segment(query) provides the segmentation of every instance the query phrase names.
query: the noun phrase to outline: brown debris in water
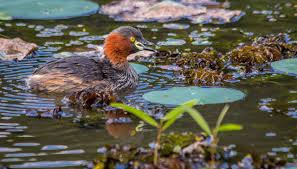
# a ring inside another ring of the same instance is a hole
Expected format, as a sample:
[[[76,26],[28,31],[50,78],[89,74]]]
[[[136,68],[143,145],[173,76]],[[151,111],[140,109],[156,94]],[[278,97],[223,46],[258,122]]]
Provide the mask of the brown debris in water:
[[[223,60],[222,59],[222,55],[216,51],[212,48],[206,48],[200,53],[184,53],[180,55],[182,56],[178,58],[176,62],[177,65],[188,69],[207,68],[213,70],[221,70],[224,66]]]
[[[197,1],[193,0],[182,0],[178,2],[171,1],[149,0],[141,0],[137,1],[129,0],[122,0],[109,3],[110,4],[103,5],[101,9],[103,14],[106,14],[118,21],[143,22],[155,21],[162,22],[174,21],[182,19],[188,19],[195,23],[214,23],[221,24],[225,23],[234,22],[240,19],[244,14],[244,13],[238,10],[230,10],[224,9],[224,5],[221,5],[222,3],[210,0]],[[210,9],[206,8],[208,7],[213,7]]]
[[[222,84],[226,80],[231,79],[231,75],[224,73],[224,59],[221,54],[216,51],[212,48],[206,48],[200,53],[176,53],[167,52],[163,51],[158,54],[157,58],[157,62],[163,64],[164,58],[165,57],[172,63],[177,64],[175,65],[182,69],[179,70],[189,84],[200,85],[205,85],[210,86]]]
[[[29,55],[37,49],[37,45],[33,43],[29,43],[19,38],[9,39],[4,38],[0,38],[0,59],[5,60],[21,60],[25,58],[25,57]]]
[[[231,73],[236,70],[241,76],[247,73],[256,73],[266,70],[267,63],[297,56],[297,44],[291,44],[290,39],[287,34],[279,34],[277,35],[270,35],[256,38],[251,44],[246,45],[236,48],[224,55],[217,52],[212,48],[206,48],[200,53],[193,52],[191,53],[185,53],[161,51],[156,56],[156,63],[166,68],[164,65],[169,65],[177,67],[175,70],[179,71],[185,78],[188,83],[196,85],[205,85],[209,86],[222,84],[225,80],[232,80],[233,77]],[[230,62],[233,66],[230,67]]]
[[[233,50],[227,54],[233,64],[247,67],[247,71],[252,69],[250,67],[261,64],[269,63],[270,62],[288,58],[295,56],[297,53],[297,47],[296,45],[288,44],[288,36],[285,34],[278,34],[277,36],[271,35],[257,38],[251,45],[246,45]]]
[[[222,71],[221,71],[206,69],[199,68],[199,69],[192,70],[188,70],[182,73],[185,75],[185,76],[188,83],[196,85],[211,86],[215,85],[219,85],[223,83],[224,81],[229,80],[233,77],[232,76],[228,74],[226,74]]]

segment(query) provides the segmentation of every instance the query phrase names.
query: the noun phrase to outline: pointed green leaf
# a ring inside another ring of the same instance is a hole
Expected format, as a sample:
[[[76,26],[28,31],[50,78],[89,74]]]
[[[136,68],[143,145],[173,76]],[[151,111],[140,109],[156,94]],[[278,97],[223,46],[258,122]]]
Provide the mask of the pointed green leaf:
[[[192,107],[198,103],[198,100],[194,99],[195,100],[191,100],[187,102],[186,102],[179,106],[173,109],[168,113],[165,115],[164,120],[168,120],[175,117],[180,115],[180,111],[185,108],[183,107],[185,106]]]
[[[165,115],[164,120],[167,120],[165,124],[163,125],[162,130],[166,130],[169,127],[176,121],[178,117],[186,111],[185,107],[189,107],[190,108],[197,104],[199,102],[196,100],[192,100],[187,102],[182,104],[182,105],[177,107],[173,109],[168,113]]]
[[[217,131],[223,120],[227,112],[228,111],[230,106],[229,105],[225,105],[220,114],[216,123],[216,126],[214,130],[217,132]]]
[[[222,132],[229,131],[234,131],[241,130],[243,128],[242,125],[230,123],[226,123],[228,124],[222,124],[218,129],[218,131],[224,131]]]
[[[206,134],[211,135],[212,135],[211,131],[208,124],[199,112],[196,110],[195,109],[186,107],[187,112],[189,113],[196,122],[203,130]]]
[[[120,103],[111,103],[110,105],[113,107],[122,109],[133,114],[142,120],[151,125],[155,127],[158,127],[158,123],[151,117],[144,112],[133,107]]]

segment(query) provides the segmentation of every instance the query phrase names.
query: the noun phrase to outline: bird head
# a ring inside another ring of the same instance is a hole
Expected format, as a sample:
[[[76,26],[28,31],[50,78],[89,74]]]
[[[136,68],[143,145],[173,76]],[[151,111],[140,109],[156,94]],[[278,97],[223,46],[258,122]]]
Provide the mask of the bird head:
[[[156,51],[148,46],[150,46],[154,44],[150,42],[145,39],[139,29],[129,26],[122,26],[112,31],[106,38],[104,42],[104,52],[106,56],[110,61],[111,63],[115,64],[119,64],[126,63],[127,61],[127,57],[131,54],[135,53],[142,50],[154,51],[155,52]]]

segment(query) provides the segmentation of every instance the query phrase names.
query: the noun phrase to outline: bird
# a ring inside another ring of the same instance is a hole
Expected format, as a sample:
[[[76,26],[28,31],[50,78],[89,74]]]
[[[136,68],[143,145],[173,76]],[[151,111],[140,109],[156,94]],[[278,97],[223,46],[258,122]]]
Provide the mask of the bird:
[[[31,90],[48,94],[59,94],[75,96],[76,98],[83,97],[87,97],[86,94],[93,95],[92,97],[97,97],[103,93],[113,92],[117,93],[129,89],[134,89],[138,83],[138,75],[132,66],[128,63],[127,58],[129,55],[142,50],[146,50],[156,52],[156,50],[150,47],[154,44],[144,38],[142,33],[139,29],[129,26],[121,26],[111,31],[104,40],[103,49],[103,57],[96,59],[83,56],[72,56],[48,62],[48,63],[36,69],[31,76],[27,79],[27,84]],[[80,96],[83,92],[84,96]]]

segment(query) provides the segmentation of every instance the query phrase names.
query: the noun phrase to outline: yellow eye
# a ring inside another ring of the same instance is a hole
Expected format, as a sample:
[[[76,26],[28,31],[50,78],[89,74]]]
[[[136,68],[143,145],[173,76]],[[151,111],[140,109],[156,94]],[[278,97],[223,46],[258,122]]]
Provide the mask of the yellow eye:
[[[130,37],[130,40],[133,44],[135,41],[135,37]]]

